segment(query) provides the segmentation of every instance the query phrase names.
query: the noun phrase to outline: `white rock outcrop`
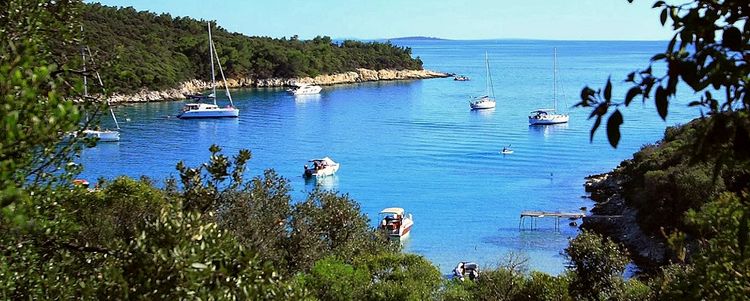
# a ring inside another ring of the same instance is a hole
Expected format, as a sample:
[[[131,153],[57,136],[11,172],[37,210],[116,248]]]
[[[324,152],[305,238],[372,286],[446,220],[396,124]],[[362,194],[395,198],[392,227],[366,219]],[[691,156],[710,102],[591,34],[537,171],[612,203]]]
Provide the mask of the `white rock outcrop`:
[[[322,85],[350,84],[359,82],[397,80],[423,79],[448,77],[450,74],[426,70],[392,70],[388,69],[376,70],[364,69],[360,68],[355,71],[328,75],[321,75],[314,77],[290,78],[278,78],[256,79],[249,78],[231,79],[227,79],[227,85],[231,88],[254,87],[277,87],[292,86],[299,83]],[[210,83],[200,80],[191,80],[182,83],[176,88],[159,91],[153,91],[145,89],[133,94],[114,94],[109,100],[113,103],[146,102],[174,100],[185,99],[187,95],[199,93],[211,88]]]

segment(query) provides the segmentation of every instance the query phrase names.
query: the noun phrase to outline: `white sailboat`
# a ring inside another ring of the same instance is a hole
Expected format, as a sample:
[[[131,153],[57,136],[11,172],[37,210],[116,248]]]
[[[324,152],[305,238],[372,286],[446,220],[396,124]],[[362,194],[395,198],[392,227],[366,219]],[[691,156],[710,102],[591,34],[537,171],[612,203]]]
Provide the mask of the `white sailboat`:
[[[107,99],[107,105],[117,130],[97,129],[85,129],[82,133],[89,138],[96,138],[100,142],[116,142],[120,140],[120,132],[119,134],[120,127],[110,103]],[[90,59],[93,61],[93,57],[89,48],[87,47],[81,47],[82,62],[83,60],[82,66],[84,86],[84,99],[88,99],[88,81],[86,73],[87,72],[86,63],[86,55],[87,51]],[[103,83],[100,75],[98,71],[94,71],[99,85],[105,94]]]
[[[181,119],[200,118],[237,118],[239,115],[239,109],[235,108],[232,99],[215,46],[212,40],[211,31],[211,23],[208,22],[209,55],[211,64],[212,93],[206,97],[213,99],[213,104],[199,103],[191,103],[185,104],[181,113],[176,116]],[[216,102],[216,89],[215,74],[214,59],[215,57],[224,85],[225,93],[229,100],[230,105],[226,107],[219,107]]]
[[[492,83],[491,73],[489,67],[488,55],[485,51],[486,79],[486,84],[487,94],[483,96],[475,97],[470,103],[471,110],[491,109],[496,107],[496,103],[495,99],[494,90]]]
[[[565,123],[569,121],[569,114],[559,114],[556,112],[557,108],[557,71],[558,73],[557,64],[557,55],[556,48],[554,48],[553,77],[553,109],[539,109],[532,111],[528,117],[529,123],[531,125],[545,125]]]

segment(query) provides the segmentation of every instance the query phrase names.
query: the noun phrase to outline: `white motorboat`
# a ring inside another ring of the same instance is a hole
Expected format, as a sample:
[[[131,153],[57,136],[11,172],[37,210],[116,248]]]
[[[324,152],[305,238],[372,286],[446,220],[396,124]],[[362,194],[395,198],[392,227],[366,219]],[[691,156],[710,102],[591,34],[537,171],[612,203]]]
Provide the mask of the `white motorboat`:
[[[454,77],[454,81],[469,81],[470,79],[469,77],[461,75],[458,75]]]
[[[239,109],[235,108],[232,99],[215,46],[212,40],[211,31],[211,24],[209,21],[208,26],[209,52],[211,69],[212,93],[206,96],[196,95],[191,95],[190,98],[196,99],[209,98],[213,99],[213,104],[197,103],[187,103],[177,117],[182,119],[203,118],[235,118],[239,117]],[[216,92],[215,69],[214,58],[215,58],[223,81],[226,95],[231,105],[222,108],[217,105],[216,98]]]
[[[307,177],[316,177],[316,178],[329,176],[334,174],[339,170],[340,164],[335,162],[327,156],[321,159],[313,159],[308,162],[312,162],[312,166],[304,165],[304,176]]]
[[[557,113],[557,77],[558,79],[557,72],[558,74],[557,65],[557,55],[556,48],[554,48],[553,77],[553,103],[554,105],[552,109],[539,109],[532,111],[528,117],[529,123],[531,125],[545,125],[565,123],[569,121],[569,114],[561,114]]]
[[[384,230],[389,237],[394,238],[402,239],[408,236],[413,225],[413,218],[411,214],[406,214],[403,208],[393,207],[391,208],[385,208],[379,213],[380,219],[379,229]]]
[[[510,148],[510,144],[508,147],[504,147],[501,151],[502,154],[513,154],[514,151]]]
[[[289,89],[287,91],[292,94],[295,95],[303,95],[318,94],[322,91],[322,87],[315,85],[302,84],[298,84],[295,88]]]
[[[496,104],[490,69],[489,66],[488,55],[489,54],[485,53],[486,77],[486,87],[487,93],[486,95],[474,98],[469,104],[472,110],[492,109],[496,107]]]
[[[473,262],[459,262],[453,271],[453,278],[458,280],[464,281],[466,276],[473,281],[479,277],[479,265]]]

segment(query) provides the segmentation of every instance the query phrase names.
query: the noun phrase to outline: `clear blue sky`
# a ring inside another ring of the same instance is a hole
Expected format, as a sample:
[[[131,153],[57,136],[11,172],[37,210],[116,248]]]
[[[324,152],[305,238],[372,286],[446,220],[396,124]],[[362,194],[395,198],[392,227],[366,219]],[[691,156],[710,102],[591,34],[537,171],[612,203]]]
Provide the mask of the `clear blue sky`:
[[[131,6],[138,10],[146,10],[159,13],[165,12],[175,16],[188,16],[200,19],[216,20],[221,26],[230,31],[253,35],[277,37],[297,35],[304,40],[323,34],[336,38],[354,38],[371,39],[410,36],[429,36],[453,39],[483,39],[506,38],[576,40],[667,40],[671,37],[669,28],[660,27],[659,11],[650,8],[655,0],[636,0],[631,4],[624,0],[428,0],[248,0],[107,0],[97,1],[85,0],[115,6]]]

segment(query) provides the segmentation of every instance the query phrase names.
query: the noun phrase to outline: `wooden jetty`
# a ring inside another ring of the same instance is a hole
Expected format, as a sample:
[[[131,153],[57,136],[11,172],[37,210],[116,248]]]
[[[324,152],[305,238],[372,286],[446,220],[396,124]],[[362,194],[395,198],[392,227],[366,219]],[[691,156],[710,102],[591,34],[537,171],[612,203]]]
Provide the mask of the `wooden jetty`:
[[[585,212],[570,212],[548,211],[536,211],[528,210],[526,211],[522,211],[520,215],[519,228],[523,228],[525,225],[525,219],[530,219],[530,229],[534,229],[536,224],[536,219],[538,218],[551,217],[555,218],[555,229],[559,231],[560,225],[560,219],[563,218],[572,219],[570,220],[582,218],[586,216]]]

